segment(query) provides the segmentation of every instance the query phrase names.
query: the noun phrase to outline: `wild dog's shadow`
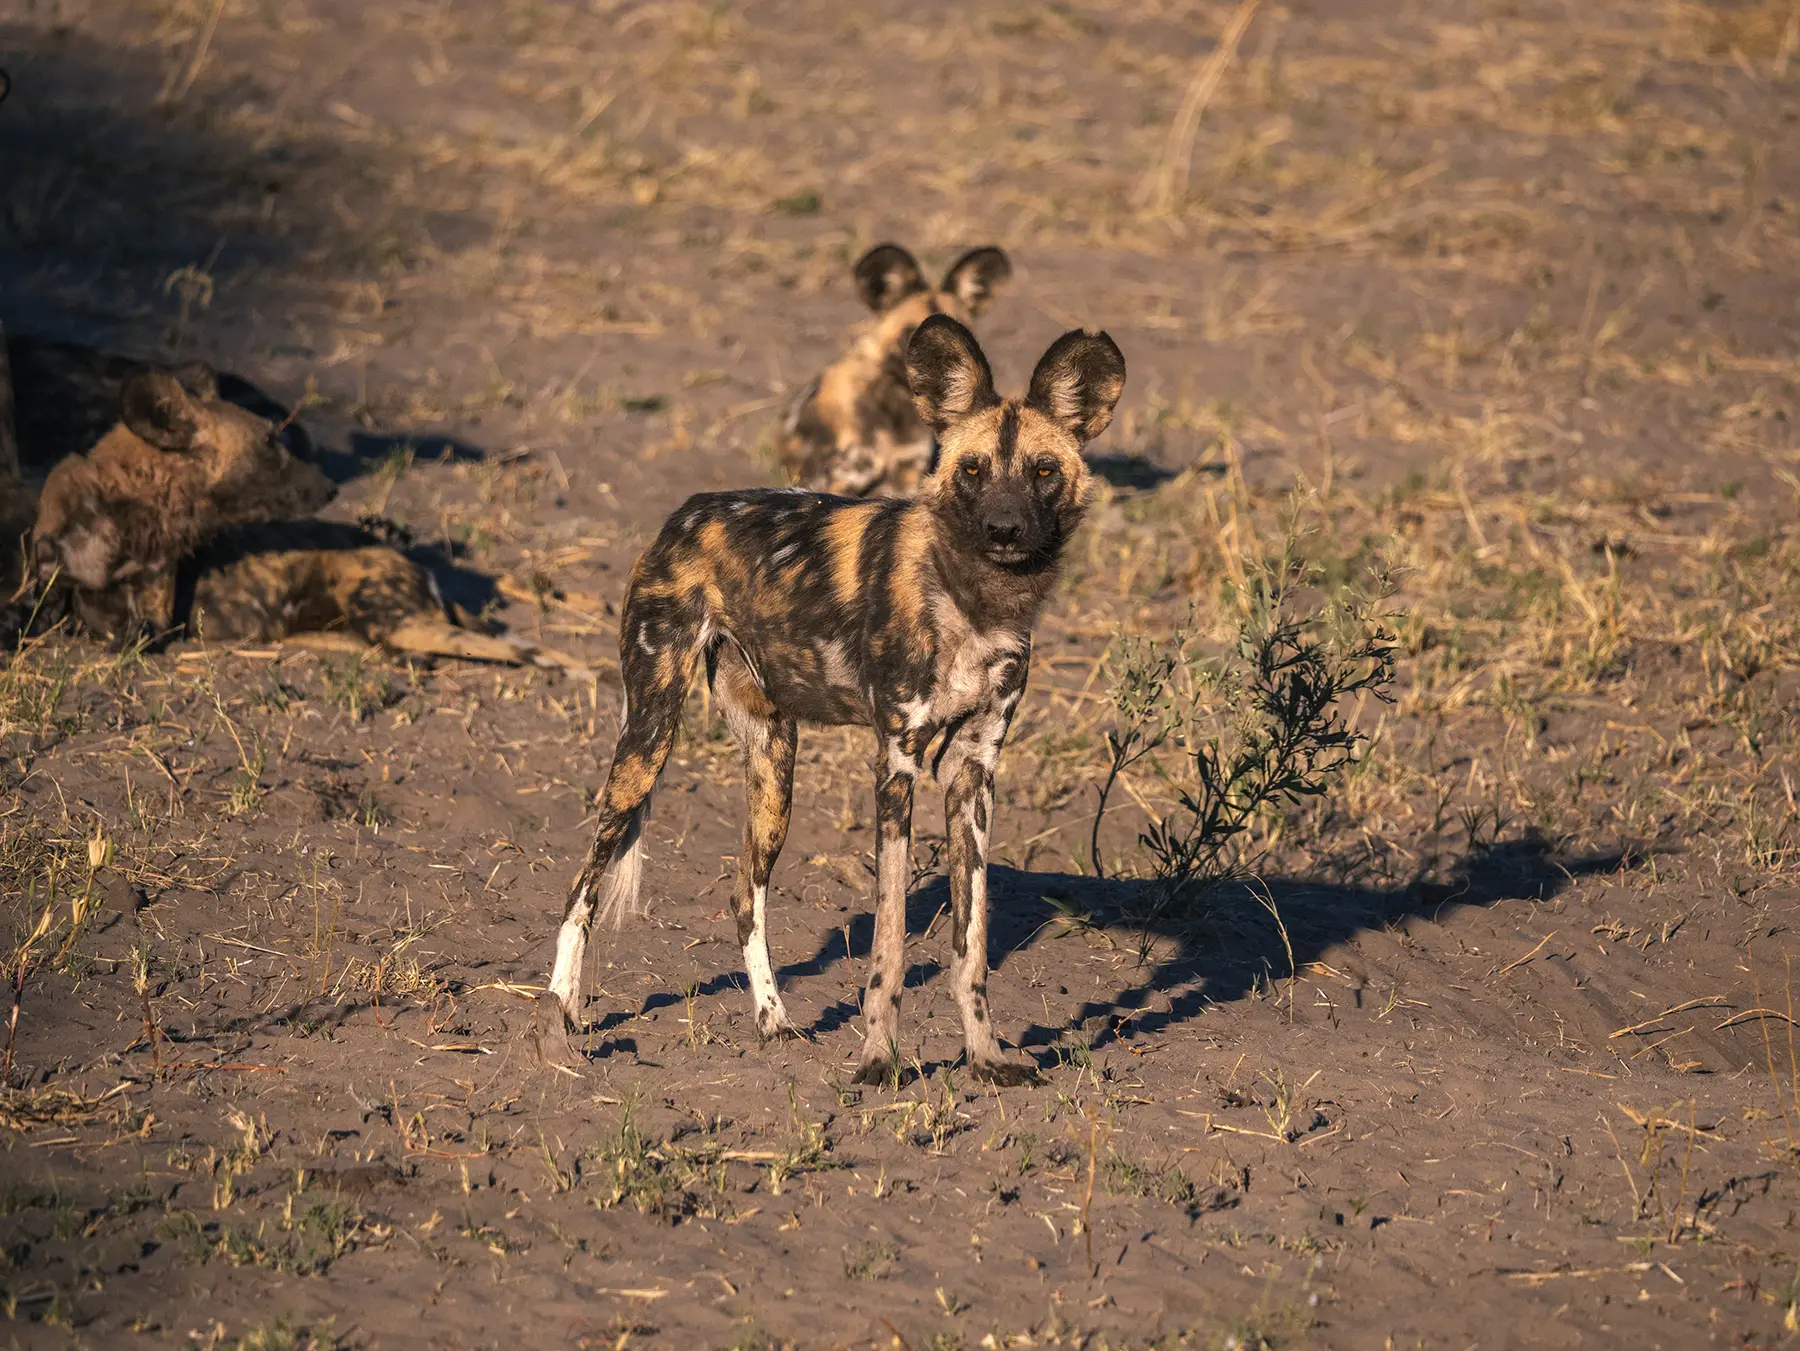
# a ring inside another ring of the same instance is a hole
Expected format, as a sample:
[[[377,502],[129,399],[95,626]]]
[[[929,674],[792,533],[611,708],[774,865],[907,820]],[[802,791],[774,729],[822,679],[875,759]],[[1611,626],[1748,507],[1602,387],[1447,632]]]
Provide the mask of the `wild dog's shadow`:
[[[1089,998],[1061,1024],[1034,1024],[1018,1036],[1021,1047],[1051,1047],[1074,1032],[1096,1050],[1127,1035],[1156,1033],[1199,1016],[1206,1005],[1241,1000],[1263,983],[1276,982],[1358,935],[1459,907],[1488,907],[1509,899],[1552,899],[1579,877],[1615,871],[1621,860],[1616,852],[1559,859],[1544,840],[1535,833],[1463,856],[1446,882],[1416,882],[1392,888],[1348,886],[1304,879],[1267,878],[1255,885],[1224,886],[1197,905],[1156,913],[1152,883],[1061,874],[1032,874],[995,866],[991,871],[991,954],[997,969],[1008,957],[1045,942],[1078,940],[1083,930],[1099,931],[1129,950],[1162,954],[1133,967],[1133,978],[1103,997]]]
[[[1059,873],[1035,873],[994,864],[989,871],[991,964],[1001,972],[1018,953],[1097,932],[1123,949],[1162,953],[1132,967],[1126,981],[1102,995],[1088,999],[1061,1022],[1034,1023],[1016,1033],[1017,1044],[1046,1067],[1057,1059],[1052,1049],[1076,1037],[1095,1050],[1127,1036],[1160,1032],[1199,1016],[1206,1005],[1235,1001],[1289,974],[1289,953],[1275,920],[1249,886],[1225,886],[1197,905],[1155,913],[1152,883]],[[1416,882],[1391,888],[1347,886],[1301,879],[1267,878],[1259,885],[1286,928],[1294,966],[1302,967],[1358,934],[1463,906],[1487,907],[1508,899],[1551,899],[1579,877],[1615,871],[1621,859],[1616,853],[1561,859],[1536,834],[1464,856],[1445,883]],[[868,959],[873,937],[873,916],[864,910],[822,940],[811,955],[778,968],[784,984]],[[949,924],[948,880],[940,875],[908,895],[908,935],[914,939]],[[859,1001],[849,996],[820,1007],[810,1033],[828,1035],[860,1015]],[[726,994],[746,988],[736,965],[695,986],[696,996]],[[917,989],[947,974],[941,962],[927,958],[910,965],[906,985]],[[647,997],[640,1012],[678,1002],[681,996],[660,992]],[[625,1022],[633,1015],[616,1014],[603,1021],[597,1031]]]
[[[1168,469],[1147,456],[1129,453],[1089,454],[1086,459],[1090,472],[1116,489],[1147,491],[1153,490],[1178,477],[1178,471]]]

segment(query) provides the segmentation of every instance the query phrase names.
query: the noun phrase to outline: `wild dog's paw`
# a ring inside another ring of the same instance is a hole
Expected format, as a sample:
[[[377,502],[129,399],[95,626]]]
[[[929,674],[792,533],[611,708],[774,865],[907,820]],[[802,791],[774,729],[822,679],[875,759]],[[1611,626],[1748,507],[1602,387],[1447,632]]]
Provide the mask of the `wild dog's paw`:
[[[536,999],[531,1021],[525,1032],[524,1040],[531,1046],[538,1061],[547,1068],[578,1077],[587,1066],[587,1059],[575,1041],[575,1031],[558,997],[546,992]]]
[[[776,1040],[810,1040],[808,1034],[793,1023],[783,1008],[778,1006],[771,1009],[758,1009],[756,1016],[756,1021],[759,1038],[765,1043]]]
[[[859,1085],[880,1086],[886,1084],[894,1077],[895,1063],[892,1057],[886,1056],[880,1058],[864,1060],[852,1076],[851,1083]]]

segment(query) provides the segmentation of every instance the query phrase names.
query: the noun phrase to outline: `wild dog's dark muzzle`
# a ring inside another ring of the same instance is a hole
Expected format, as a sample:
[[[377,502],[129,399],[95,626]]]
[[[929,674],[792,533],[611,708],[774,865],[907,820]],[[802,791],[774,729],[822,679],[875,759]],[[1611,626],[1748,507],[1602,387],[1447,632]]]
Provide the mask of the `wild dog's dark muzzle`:
[[[989,555],[999,561],[1016,562],[1026,556],[1037,543],[1037,536],[1028,503],[1009,493],[1000,495],[983,504],[978,516],[982,546]]]

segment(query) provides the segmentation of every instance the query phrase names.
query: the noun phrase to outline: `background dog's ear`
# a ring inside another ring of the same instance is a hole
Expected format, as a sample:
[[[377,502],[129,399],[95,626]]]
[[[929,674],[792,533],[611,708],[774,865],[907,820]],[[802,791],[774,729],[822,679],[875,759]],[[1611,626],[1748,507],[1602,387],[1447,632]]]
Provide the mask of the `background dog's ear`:
[[[122,419],[129,430],[150,445],[165,451],[184,450],[192,444],[199,429],[202,412],[200,404],[175,376],[161,371],[148,370],[138,372],[126,381],[122,390]]]
[[[218,401],[220,397],[220,384],[216,371],[206,363],[198,360],[185,363],[173,371],[174,376],[194,398],[204,402]]]
[[[957,260],[947,272],[941,289],[956,296],[968,309],[971,315],[978,315],[1001,285],[1011,278],[1012,272],[1010,261],[1004,251],[996,247],[985,247],[970,251]]]
[[[884,312],[909,296],[926,289],[926,282],[918,263],[906,249],[894,244],[882,244],[871,249],[855,264],[854,277],[859,295],[869,308],[878,313]]]
[[[6,71],[0,69],[0,103],[4,102],[6,97],[10,90],[11,83],[10,78]]]
[[[1084,444],[1100,434],[1109,424],[1125,383],[1126,369],[1121,351],[1107,333],[1076,330],[1064,334],[1047,350],[1034,371],[1025,404],[1062,424]]]
[[[920,324],[911,338],[907,353],[908,383],[920,418],[937,432],[954,422],[998,403],[989,364],[971,332],[952,317],[936,313]]]

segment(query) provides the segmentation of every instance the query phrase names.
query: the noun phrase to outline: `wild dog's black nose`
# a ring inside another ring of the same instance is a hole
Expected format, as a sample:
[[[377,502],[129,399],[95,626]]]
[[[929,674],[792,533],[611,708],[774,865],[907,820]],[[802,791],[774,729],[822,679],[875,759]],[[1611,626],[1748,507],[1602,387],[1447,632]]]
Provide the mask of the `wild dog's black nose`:
[[[1022,533],[1022,523],[1015,515],[989,517],[984,523],[985,531],[990,545],[999,546],[1011,546],[1018,542]]]

